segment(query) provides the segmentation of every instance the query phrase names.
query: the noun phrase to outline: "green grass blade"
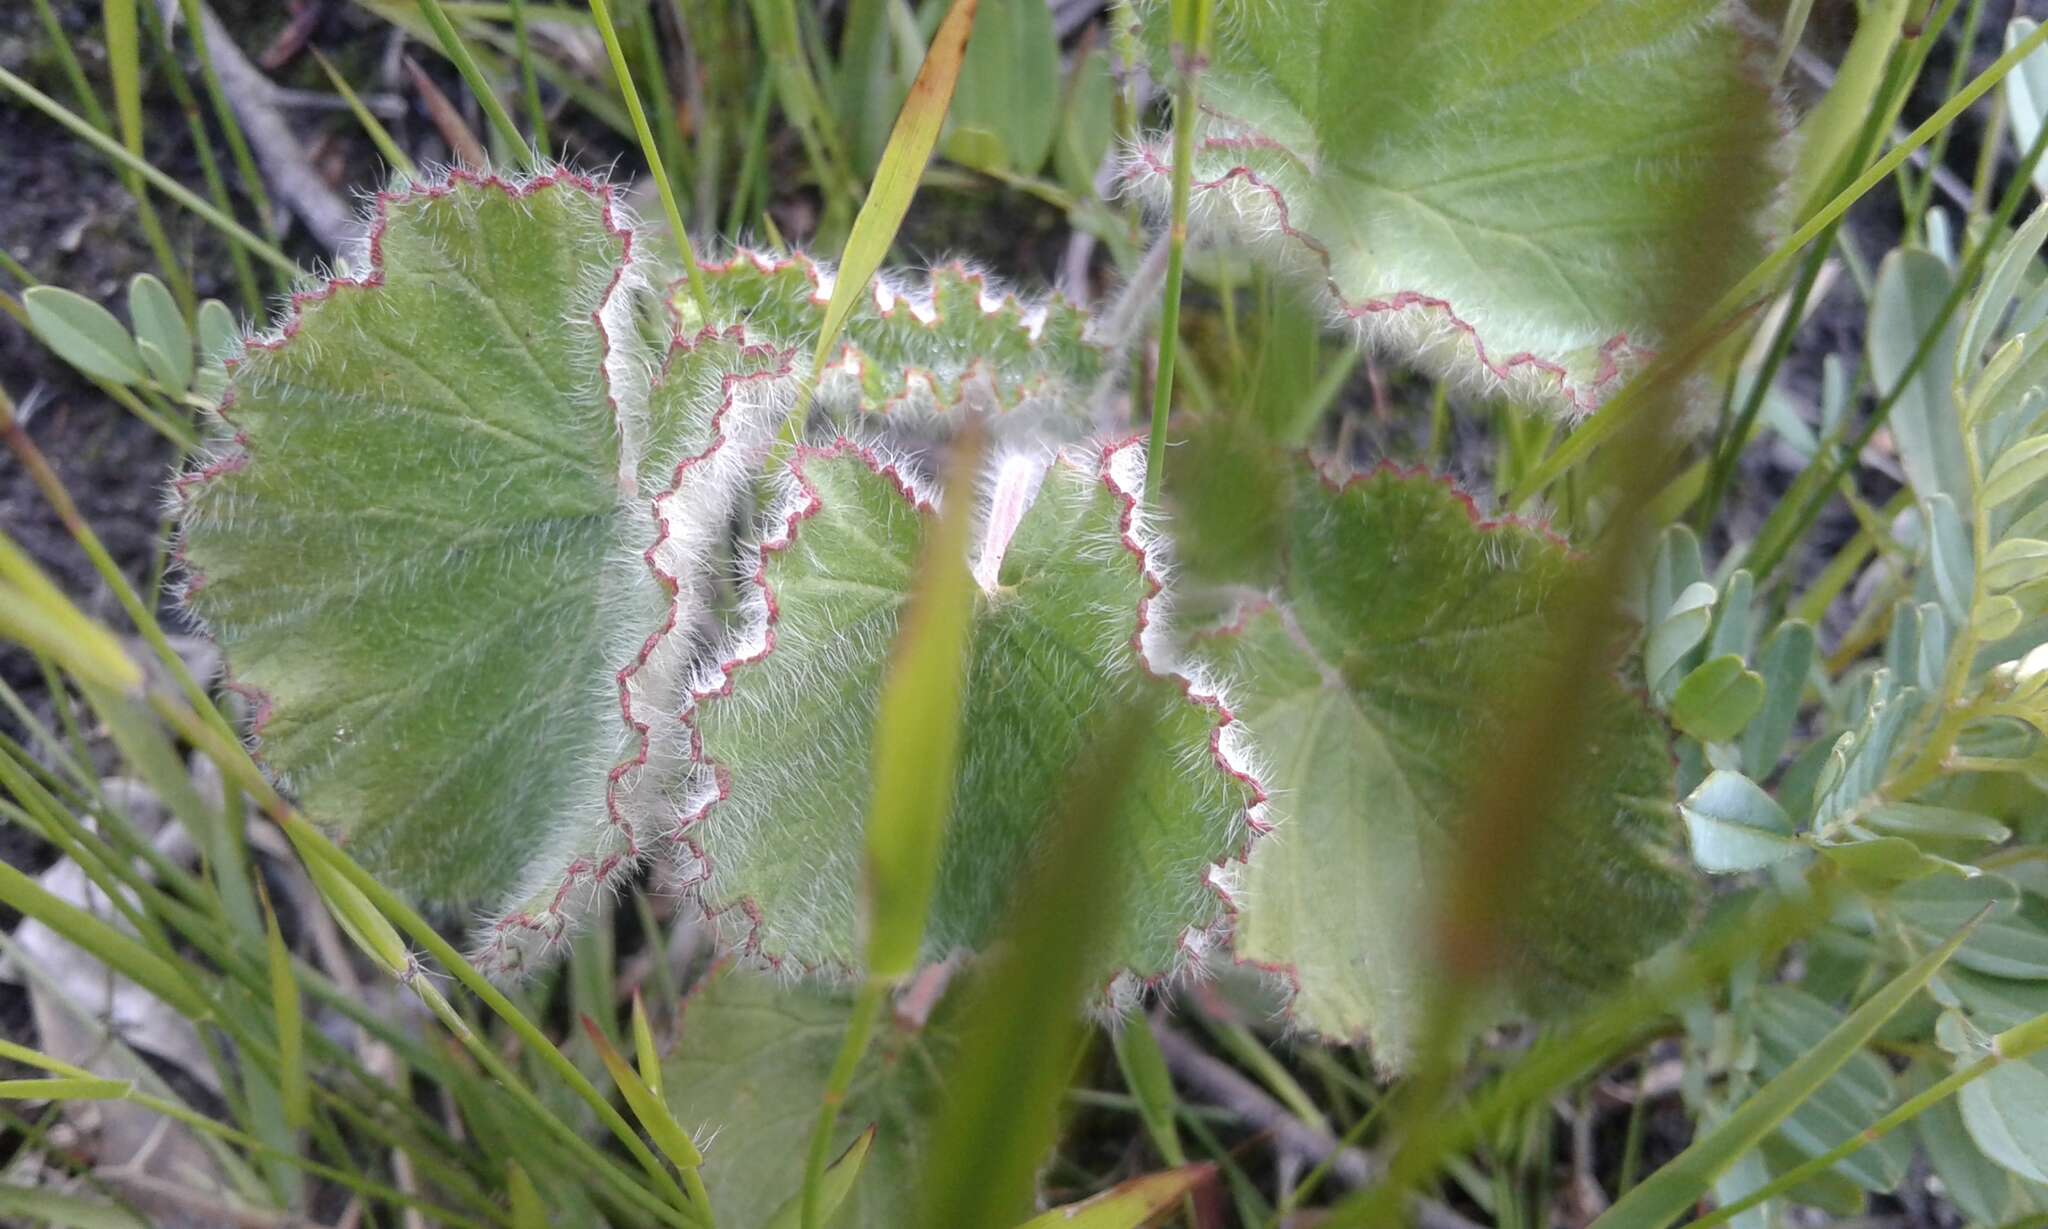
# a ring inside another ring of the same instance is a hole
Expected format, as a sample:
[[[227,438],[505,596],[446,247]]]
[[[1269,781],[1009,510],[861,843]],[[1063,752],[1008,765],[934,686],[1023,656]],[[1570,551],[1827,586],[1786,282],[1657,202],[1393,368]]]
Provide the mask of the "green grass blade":
[[[702,1165],[702,1156],[687,1133],[674,1118],[661,1098],[620,1054],[593,1019],[585,1015],[580,1021],[601,1061],[642,1126],[665,1156],[680,1169],[694,1169]]]
[[[387,129],[367,108],[346,80],[318,50],[309,48],[309,50],[337,93],[344,99],[358,123],[392,169],[409,178],[417,177],[417,171],[411,159],[396,143]]]
[[[868,972],[873,977],[896,980],[915,971],[954,788],[968,650],[976,588],[968,566],[969,540],[975,512],[975,482],[983,449],[981,432],[972,430],[955,443],[938,524],[926,545],[878,705],[873,745],[873,784],[868,812],[863,896],[866,913]]]
[[[1051,817],[1039,856],[1019,884],[993,959],[979,968],[963,1018],[961,1049],[948,1077],[947,1098],[923,1172],[923,1216],[913,1223],[932,1229],[1013,1224],[1031,1211],[1034,1179],[1057,1130],[1057,1112],[1086,1036],[1081,1009],[1096,946],[1116,926],[1121,909],[1127,834],[1104,820],[1114,814],[1140,750],[1155,734],[1149,707],[1112,707],[1098,715],[1088,757],[1076,767],[1058,814]]]
[[[159,190],[292,279],[303,277],[303,271],[277,248],[235,221],[158,169],[138,157],[11,71],[0,67],[0,86],[60,124],[120,167],[141,175]]]
[[[874,771],[867,823],[863,890],[868,981],[858,999],[847,1037],[830,1076],[807,1155],[799,1222],[803,1229],[819,1229],[824,1215],[826,1163],[840,1103],[872,1036],[886,984],[914,972],[919,955],[954,788],[967,653],[973,618],[974,584],[967,563],[977,470],[984,447],[983,432],[973,426],[955,443],[938,524],[921,557],[915,587],[894,646],[893,660],[880,697],[872,748]]]
[[[750,10],[786,117],[795,129],[829,206],[839,199],[858,200],[859,186],[852,178],[842,146],[804,46],[794,0],[751,0]]]
[[[813,373],[823,367],[849,314],[886,256],[918,187],[945,121],[977,10],[978,0],[955,0],[937,31],[894,125],[869,192],[841,253],[833,289],[813,355]],[[787,439],[798,438],[803,414],[793,414]]]
[[[104,0],[103,26],[118,129],[123,146],[139,160],[143,157],[143,123],[140,72],[140,32],[134,0]],[[143,187],[130,175],[122,176],[137,204],[139,222],[182,311],[189,316],[196,308],[196,298],[189,278],[182,266]]]
[[[293,973],[290,954],[266,895],[265,908],[267,971],[269,976],[273,1017],[278,1039],[279,1070],[277,1083],[285,1121],[292,1129],[303,1129],[311,1119],[310,1094],[304,1055],[304,1016],[300,989]]]
[[[226,138],[239,178],[239,185],[248,198],[252,212],[259,220],[273,217],[272,205],[261,174],[235,111],[227,96],[214,63],[208,26],[217,24],[199,0],[180,0],[180,7],[215,118]]]
[[[506,147],[519,150],[523,165],[531,169],[538,161],[536,152],[519,131],[475,59],[437,0],[417,0],[420,12],[433,30],[444,54],[457,68],[471,92],[483,109],[495,132]]]
[[[611,15],[608,0],[589,0],[591,11],[604,42],[615,75],[643,153],[647,161],[670,225],[672,237],[683,260],[692,298],[701,313],[709,310],[705,287],[688,231],[684,225],[670,174],[664,163],[659,145],[650,127]]]
[[[1972,933],[1983,916],[1981,912],[1940,947],[1929,952],[1872,995],[1828,1034],[1821,1044],[1800,1057],[1672,1161],[1647,1177],[1594,1222],[1593,1229],[1662,1229],[1682,1216],[1710,1191],[1717,1178],[1833,1076],[1894,1015],[1912,999]]]
[[[524,0],[509,0],[509,15],[514,37],[515,55],[520,71],[523,104],[526,111],[534,146],[544,157],[552,147],[544,108],[540,98],[533,54],[529,39]]]
[[[854,1187],[876,1138],[877,1128],[870,1124],[824,1172],[820,1205],[821,1223],[827,1223]],[[799,1192],[778,1209],[762,1229],[800,1229],[803,1194]]]
[[[1198,120],[1200,65],[1207,57],[1213,23],[1214,0],[1175,0],[1172,7],[1173,53],[1180,77],[1174,99],[1174,150],[1168,242],[1168,261],[1160,326],[1147,461],[1146,502],[1156,507],[1163,482],[1168,423],[1178,351],[1180,317],[1191,188],[1194,131]]]
[[[149,1229],[145,1221],[120,1207],[83,1196],[67,1194],[44,1187],[18,1186],[11,1182],[0,1182],[0,1218],[14,1218],[9,1223],[43,1225],[58,1229]]]
[[[532,1180],[516,1161],[507,1161],[507,1192],[512,1229],[547,1229],[548,1222],[547,1210]]]
[[[67,941],[140,986],[189,1019],[198,1021],[210,1018],[214,1012],[186,972],[89,913],[53,895],[14,867],[0,862],[0,902],[43,923]]]
[[[558,1075],[658,1183],[674,1187],[652,1151],[587,1078],[504,993],[492,984],[424,919],[385,888],[302,817],[288,809],[250,762],[234,763],[244,787],[252,789],[284,828],[309,868],[321,864],[364,896],[378,912],[395,923],[489,1008],[545,1066]],[[535,1096],[485,1047],[478,1057],[491,1059],[513,1095],[538,1107]],[[640,1205],[671,1223],[678,1223],[677,1215],[642,1187],[621,1187],[649,1199]],[[601,1155],[589,1149],[572,1129],[561,1127],[570,1134],[564,1139],[585,1161],[595,1160],[604,1168]],[[540,1110],[543,1121],[560,1127],[559,1118]]]
[[[1126,1084],[1138,1105],[1140,1114],[1161,1157],[1170,1165],[1178,1167],[1186,1163],[1185,1152],[1175,1123],[1179,1105],[1164,1056],[1142,1011],[1131,1014],[1111,1036],[1115,1055]]]
[[[233,216],[234,210],[212,137],[185,71],[169,27],[170,16],[153,4],[143,6],[156,47],[159,72],[171,91],[182,114],[211,200],[222,213]],[[229,254],[245,310],[254,315],[262,310],[262,291],[247,251],[238,245],[230,245]]]

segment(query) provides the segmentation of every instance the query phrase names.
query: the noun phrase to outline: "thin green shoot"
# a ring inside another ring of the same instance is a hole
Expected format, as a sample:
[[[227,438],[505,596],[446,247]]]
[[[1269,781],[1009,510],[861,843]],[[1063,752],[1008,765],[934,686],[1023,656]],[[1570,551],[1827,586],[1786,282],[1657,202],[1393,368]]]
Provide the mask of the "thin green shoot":
[[[515,55],[519,68],[523,102],[534,147],[545,156],[552,147],[545,110],[540,97],[533,53],[530,43],[525,0],[511,0],[507,6],[514,37]]]
[[[505,147],[518,150],[525,166],[530,168],[538,163],[537,153],[521,134],[458,32],[441,7],[438,0],[418,0],[419,9],[433,31],[445,55],[455,65]]]
[[[684,263],[691,296],[700,313],[708,315],[709,303],[702,273],[674,191],[673,180],[663,163],[660,148],[650,127],[610,13],[608,0],[589,0],[591,12],[602,38],[644,156],[647,160],[668,221],[672,236]]]
[[[1198,121],[1200,68],[1209,55],[1214,21],[1214,0],[1174,0],[1172,8],[1173,53],[1179,78],[1174,105],[1174,156],[1167,265],[1147,455],[1146,502],[1157,507],[1165,469],[1165,452],[1177,354],[1191,188],[1194,132]]]

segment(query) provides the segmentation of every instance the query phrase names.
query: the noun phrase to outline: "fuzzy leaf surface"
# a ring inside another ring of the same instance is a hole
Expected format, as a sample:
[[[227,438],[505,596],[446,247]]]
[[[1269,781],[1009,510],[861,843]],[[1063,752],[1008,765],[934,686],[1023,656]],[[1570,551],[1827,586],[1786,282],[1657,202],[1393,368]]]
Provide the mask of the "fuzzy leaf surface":
[[[1214,694],[1171,662],[1158,619],[1159,567],[1136,500],[1142,487],[1142,444],[1132,442],[1054,460],[1008,543],[991,587],[976,593],[958,773],[925,944],[926,960],[987,942],[1081,751],[1089,713],[1130,698],[1158,710],[1157,732],[1123,795],[1121,823],[1133,849],[1125,927],[1108,946],[1108,968],[1148,977],[1169,973],[1226,913],[1214,866],[1241,850],[1262,798],[1241,767],[1240,731]],[[671,802],[682,821],[681,838],[704,858],[705,896],[723,917],[745,919],[747,944],[768,961],[857,967],[855,889],[860,873],[862,817],[871,791],[869,746],[883,674],[931,517],[928,494],[881,457],[846,443],[801,454],[759,557],[751,615],[723,665],[702,682],[690,721],[701,761]]]
[[[1261,248],[1327,293],[1329,308],[1368,340],[1489,392],[1505,391],[1582,414],[1594,408],[1637,361],[1666,293],[1699,274],[1718,288],[1753,263],[1759,240],[1703,243],[1686,202],[1707,193],[1739,217],[1762,209],[1778,176],[1768,149],[1781,131],[1775,105],[1718,0],[1454,0],[1425,4],[1407,0],[1222,0],[1192,172],[1194,220]],[[1146,198],[1163,204],[1172,169],[1169,145],[1142,147],[1128,173]],[[1146,20],[1162,50],[1167,3],[1151,0]]]
[[[733,330],[679,341],[664,362],[633,325],[634,241],[602,185],[560,173],[517,185],[468,175],[378,200],[363,277],[299,296],[277,334],[249,341],[231,369],[216,452],[179,483],[188,604],[222,642],[235,687],[250,694],[266,763],[312,817],[345,835],[352,853],[404,891],[446,902],[508,906],[507,919],[562,921],[565,908],[641,857],[628,794],[650,752],[644,703],[660,667],[680,680],[686,649],[659,641],[695,630],[686,611],[707,547],[688,527],[721,515],[694,462],[718,436],[764,437],[795,386],[787,355]],[[486,957],[514,965],[517,934],[487,942]],[[688,495],[693,518],[664,502]]]
[[[1086,334],[1087,314],[1058,298],[1028,304],[991,287],[986,278],[956,263],[934,267],[923,283],[879,277],[847,318],[837,350],[822,376],[818,406],[846,426],[862,413],[925,417],[970,406],[1024,412],[1035,421],[1072,421],[1108,357]],[[815,339],[822,324],[833,281],[831,271],[803,257],[780,258],[741,250],[726,262],[704,267],[707,296],[713,318],[745,320],[757,332],[787,341]]]
[[[1429,920],[1459,838],[1455,825],[1506,719],[1497,709],[1501,685],[1544,662],[1559,641],[1552,599],[1578,566],[1558,542],[1521,524],[1477,522],[1464,496],[1432,476],[1384,470],[1337,487],[1303,467],[1295,477],[1287,530],[1290,571],[1277,602],[1262,603],[1209,643],[1208,653],[1238,685],[1236,710],[1268,757],[1274,834],[1252,850],[1237,930],[1238,955],[1290,978],[1298,1021],[1328,1037],[1371,1039],[1380,1063],[1396,1067],[1413,1052],[1428,982]],[[1509,968],[1520,1002],[1531,1009],[1577,1001],[1586,990],[1619,977],[1685,921],[1693,892],[1678,870],[1668,743],[1646,707],[1616,684],[1602,685],[1589,722],[1590,751],[1559,812],[1545,820],[1567,830],[1545,843],[1552,856],[1537,866]]]

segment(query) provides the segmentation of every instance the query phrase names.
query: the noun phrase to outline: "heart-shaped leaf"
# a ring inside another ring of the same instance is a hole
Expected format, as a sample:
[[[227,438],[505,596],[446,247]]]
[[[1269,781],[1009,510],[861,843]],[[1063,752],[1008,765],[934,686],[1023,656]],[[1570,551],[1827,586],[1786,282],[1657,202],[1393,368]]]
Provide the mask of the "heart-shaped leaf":
[[[1237,930],[1238,955],[1281,972],[1295,985],[1294,1009],[1302,1024],[1336,1038],[1370,1037],[1380,1063],[1397,1067],[1412,1051],[1430,977],[1430,911],[1443,886],[1472,782],[1503,728],[1499,686],[1549,660],[1559,642],[1555,598],[1579,565],[1555,539],[1515,522],[1479,522],[1467,497],[1432,476],[1385,470],[1337,486],[1304,469],[1295,477],[1287,530],[1288,573],[1277,602],[1255,606],[1209,644],[1210,656],[1240,685],[1237,711],[1269,756],[1274,835],[1253,848]],[[1546,843],[1555,854],[1527,871],[1536,878],[1510,963],[1515,987],[1529,1006],[1575,1001],[1586,988],[1614,978],[1678,929],[1688,912],[1692,886],[1676,868],[1669,753],[1658,724],[1642,703],[1611,682],[1601,687],[1586,734],[1596,745],[1551,821],[1569,832]]]

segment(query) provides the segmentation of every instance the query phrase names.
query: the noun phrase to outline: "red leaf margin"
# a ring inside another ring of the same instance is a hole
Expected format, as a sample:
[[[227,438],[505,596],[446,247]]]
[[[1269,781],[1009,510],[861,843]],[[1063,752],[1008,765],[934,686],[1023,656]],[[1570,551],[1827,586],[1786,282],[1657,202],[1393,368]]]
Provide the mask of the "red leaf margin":
[[[1098,445],[1091,455],[1063,448],[1052,462],[1088,473],[1118,502],[1118,544],[1136,563],[1145,589],[1133,614],[1130,646],[1147,676],[1175,684],[1185,701],[1212,714],[1209,748],[1213,768],[1243,791],[1242,839],[1215,859],[1200,884],[1222,902],[1221,916],[1206,926],[1192,924],[1179,936],[1182,964],[1154,975],[1117,972],[1104,984],[1101,1005],[1118,1012],[1144,990],[1183,976],[1201,975],[1200,956],[1221,945],[1237,909],[1224,869],[1249,857],[1253,843],[1270,830],[1265,817],[1269,799],[1255,745],[1221,689],[1191,664],[1178,659],[1164,631],[1163,608],[1170,596],[1163,542],[1144,525],[1143,487],[1144,437],[1134,436]],[[732,949],[778,972],[795,964],[804,972],[850,977],[856,972],[835,962],[813,965],[764,948],[759,904],[748,895],[716,898],[717,869],[692,830],[715,819],[716,807],[731,795],[730,777],[723,765],[705,751],[694,719],[699,706],[730,696],[736,674],[774,652],[779,607],[766,568],[771,557],[794,546],[803,523],[823,509],[820,495],[803,470],[808,461],[852,457],[886,480],[916,511],[935,514],[937,496],[899,460],[866,443],[842,436],[826,447],[801,447],[785,472],[789,486],[779,509],[769,518],[774,527],[753,550],[754,566],[748,581],[754,587],[759,624],[736,637],[725,656],[694,686],[691,705],[678,719],[691,731],[693,754],[704,775],[699,790],[668,836],[692,871],[678,886],[694,896],[705,917],[721,923],[736,914],[745,920],[736,931],[727,930]]]

